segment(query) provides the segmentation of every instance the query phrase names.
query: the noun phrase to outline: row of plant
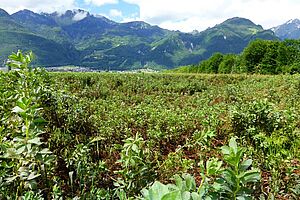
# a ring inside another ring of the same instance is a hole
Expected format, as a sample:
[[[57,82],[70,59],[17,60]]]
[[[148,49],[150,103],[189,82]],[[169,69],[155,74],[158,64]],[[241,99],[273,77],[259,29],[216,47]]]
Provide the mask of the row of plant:
[[[300,79],[299,75],[287,76],[210,75],[146,74],[88,73],[55,73],[47,74],[44,70],[30,68],[31,57],[18,52],[10,57],[12,72],[0,72],[0,119],[0,140],[0,199],[154,199],[297,199],[300,194],[300,168],[299,156],[300,141],[299,122]]]

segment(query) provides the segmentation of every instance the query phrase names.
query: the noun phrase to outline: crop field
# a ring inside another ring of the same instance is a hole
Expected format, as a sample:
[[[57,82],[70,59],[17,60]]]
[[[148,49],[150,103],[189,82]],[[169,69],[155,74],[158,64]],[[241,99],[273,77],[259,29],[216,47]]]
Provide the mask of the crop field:
[[[47,73],[41,70],[27,68],[28,61],[20,55],[14,55],[20,71],[0,72],[0,199],[65,199],[149,199],[153,200],[168,199],[172,200],[185,199],[299,199],[300,193],[300,75],[281,75],[273,76],[251,75],[212,75],[141,73],[132,74],[120,73]]]

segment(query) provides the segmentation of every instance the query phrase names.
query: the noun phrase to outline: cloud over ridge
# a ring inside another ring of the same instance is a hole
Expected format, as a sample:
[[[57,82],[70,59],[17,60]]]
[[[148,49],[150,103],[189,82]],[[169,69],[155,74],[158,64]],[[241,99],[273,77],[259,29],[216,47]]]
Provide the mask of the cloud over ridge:
[[[188,32],[194,30],[203,30],[232,17],[242,17],[247,18],[258,24],[262,25],[265,29],[281,24],[290,19],[300,18],[299,9],[300,11],[300,4],[299,0],[213,0],[128,0],[43,0],[0,0],[0,7],[12,13],[22,9],[29,9],[36,12],[48,12],[61,11],[78,7],[83,4],[96,10],[108,5],[118,5],[122,3],[138,5],[139,9],[139,15],[133,17],[125,16],[123,10],[117,9],[113,7],[106,12],[107,16],[115,17],[119,19],[124,18],[120,21],[128,21],[128,19],[140,20],[172,30],[178,30]],[[78,16],[79,19],[83,16]],[[126,13],[131,12],[127,10]],[[100,12],[92,14],[99,14]]]

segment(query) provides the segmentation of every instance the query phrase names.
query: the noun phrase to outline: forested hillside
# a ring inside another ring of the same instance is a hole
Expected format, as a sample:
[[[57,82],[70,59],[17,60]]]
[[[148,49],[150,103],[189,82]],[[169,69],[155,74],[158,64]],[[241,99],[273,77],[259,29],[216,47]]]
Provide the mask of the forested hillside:
[[[208,59],[199,63],[198,65],[184,66],[170,71],[172,72],[203,73],[246,73],[269,74],[274,74],[289,73],[291,74],[300,72],[300,40],[271,41],[269,40],[259,40],[259,39],[252,42],[245,48],[241,54],[226,54],[216,53]]]

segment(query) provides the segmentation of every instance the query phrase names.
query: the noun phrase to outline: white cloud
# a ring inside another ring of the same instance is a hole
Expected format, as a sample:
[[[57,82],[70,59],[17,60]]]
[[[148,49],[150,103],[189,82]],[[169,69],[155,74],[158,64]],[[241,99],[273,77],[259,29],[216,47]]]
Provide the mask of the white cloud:
[[[111,9],[109,12],[109,16],[114,17],[122,17],[122,15],[123,15],[121,11],[116,9]]]
[[[78,21],[79,21],[87,17],[88,13],[89,12],[81,11],[78,12],[78,10],[76,10],[77,12],[73,18],[73,20]]]
[[[107,4],[116,4],[120,1],[118,0],[85,0],[85,3],[88,4],[92,4],[96,6],[101,6]]]
[[[283,23],[290,19],[300,18],[300,5],[299,0],[122,0],[128,3],[137,4],[140,8],[140,16],[127,16],[122,21],[138,20],[142,20],[154,25],[158,25],[164,28],[175,30],[179,30],[188,32],[194,30],[203,30],[229,18],[238,16],[248,18],[255,23],[260,24],[265,28],[269,28]],[[0,7],[11,13],[24,9],[29,9],[36,12],[46,12],[63,11],[76,8],[76,3],[79,0],[0,0]],[[105,4],[116,4],[121,0],[84,0],[83,2],[88,5],[101,6]],[[116,10],[106,14],[111,16],[120,15],[121,13]],[[75,19],[79,19],[85,15],[78,15]]]
[[[203,30],[210,26],[211,27],[229,18],[238,16],[248,18],[257,24],[261,24],[265,28],[270,28],[273,26],[281,24],[290,19],[300,17],[299,11],[300,9],[300,5],[299,0],[207,0],[131,0],[124,0],[126,2],[139,5],[140,9],[140,19],[152,24],[155,24],[165,28],[184,31],[191,31],[195,29],[199,30]]]
[[[75,8],[75,0],[25,0],[1,0],[0,3],[0,7],[10,13],[12,13],[16,12],[20,10],[27,9],[37,12],[48,12],[50,13],[56,11],[62,11]]]

